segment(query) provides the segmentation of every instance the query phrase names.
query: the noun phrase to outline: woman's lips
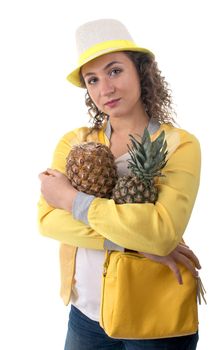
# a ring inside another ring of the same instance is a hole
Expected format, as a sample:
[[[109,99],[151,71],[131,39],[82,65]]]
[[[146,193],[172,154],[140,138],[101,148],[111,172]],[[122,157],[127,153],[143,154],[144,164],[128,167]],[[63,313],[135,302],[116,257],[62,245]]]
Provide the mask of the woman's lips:
[[[104,104],[107,106],[111,108],[115,107],[118,103],[120,101],[120,97],[119,99],[115,99],[111,100]]]

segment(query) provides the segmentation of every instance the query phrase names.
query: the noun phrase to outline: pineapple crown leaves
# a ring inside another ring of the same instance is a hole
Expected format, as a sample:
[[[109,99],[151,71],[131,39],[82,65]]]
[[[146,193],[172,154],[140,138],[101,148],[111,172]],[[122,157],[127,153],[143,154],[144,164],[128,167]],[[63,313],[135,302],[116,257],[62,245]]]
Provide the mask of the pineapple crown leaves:
[[[129,163],[128,168],[130,168],[132,173],[140,178],[143,182],[149,182],[153,178],[157,176],[162,176],[161,169],[165,166],[167,162],[166,157],[168,152],[167,149],[167,143],[165,139],[165,133],[163,130],[160,134],[154,141],[151,141],[150,135],[148,130],[146,127],[140,142],[132,135],[129,135],[132,147],[128,146],[129,152],[131,159],[127,162]]]

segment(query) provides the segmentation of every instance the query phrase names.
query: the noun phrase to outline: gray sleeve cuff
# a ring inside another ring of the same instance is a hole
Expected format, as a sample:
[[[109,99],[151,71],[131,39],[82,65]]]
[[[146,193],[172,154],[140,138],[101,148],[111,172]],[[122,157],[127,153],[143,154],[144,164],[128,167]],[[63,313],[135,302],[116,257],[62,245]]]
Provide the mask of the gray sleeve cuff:
[[[75,219],[79,220],[88,225],[89,225],[88,218],[88,209],[92,202],[96,197],[92,195],[88,195],[88,194],[82,192],[78,192],[72,206],[72,214]],[[107,239],[105,239],[104,245],[104,249],[119,251],[124,251],[124,248],[118,245]]]
[[[96,197],[92,195],[88,195],[88,194],[82,192],[78,192],[75,199],[73,203],[72,210],[72,214],[75,219],[79,220],[88,225],[89,225],[88,218],[88,210],[91,203]]]
[[[118,245],[107,239],[105,239],[104,244],[104,249],[112,250],[117,251],[124,251],[124,248]]]

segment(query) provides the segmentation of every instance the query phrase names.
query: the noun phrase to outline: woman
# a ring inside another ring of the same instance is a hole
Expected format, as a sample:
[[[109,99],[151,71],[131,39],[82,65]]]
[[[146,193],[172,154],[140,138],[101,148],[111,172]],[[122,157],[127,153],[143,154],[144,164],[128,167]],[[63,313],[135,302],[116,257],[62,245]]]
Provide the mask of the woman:
[[[176,262],[182,263],[196,277],[200,265],[196,256],[183,242],[182,237],[190,216],[198,190],[200,173],[200,147],[196,138],[187,132],[174,127],[170,91],[156,64],[153,53],[136,45],[125,27],[118,20],[104,19],[86,23],[77,29],[76,36],[79,61],[75,70],[68,76],[68,80],[77,86],[87,88],[86,103],[93,121],[93,128],[83,127],[68,133],[60,140],[55,150],[52,167],[40,174],[42,196],[39,203],[39,226],[42,234],[61,241],[61,272],[62,280],[61,295],[66,305],[71,301],[71,308],[65,350],[112,349],[164,349],[195,350],[198,339],[198,333],[171,338],[139,340],[117,339],[110,338],[99,325],[101,279],[104,261],[105,249],[121,250],[125,248],[142,252],[147,258],[168,266],[174,273],[179,283],[183,282]],[[154,138],[164,129],[168,141],[170,170],[163,168],[166,174],[164,185],[160,184],[159,197],[156,204],[148,204],[116,205],[113,200],[98,198],[78,191],[73,188],[65,175],[66,158],[73,144],[85,141],[97,141],[108,145],[117,162],[118,172],[127,173],[128,146],[130,143],[129,134],[142,135],[146,127]]]

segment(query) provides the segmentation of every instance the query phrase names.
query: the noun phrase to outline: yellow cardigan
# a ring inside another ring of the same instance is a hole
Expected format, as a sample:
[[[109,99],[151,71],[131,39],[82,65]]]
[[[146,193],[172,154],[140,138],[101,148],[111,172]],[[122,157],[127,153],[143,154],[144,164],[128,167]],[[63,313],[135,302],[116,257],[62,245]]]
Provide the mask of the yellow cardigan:
[[[65,304],[69,304],[72,286],[74,279],[76,247],[104,250],[104,241],[107,239],[125,248],[146,252],[163,256],[169,254],[181,240],[189,220],[198,191],[200,175],[200,146],[198,140],[191,134],[182,129],[176,128],[169,124],[162,124],[159,129],[151,137],[156,138],[162,130],[165,130],[168,147],[168,161],[163,171],[164,176],[158,179],[159,196],[155,205],[150,203],[138,204],[128,204],[116,205],[113,200],[96,197],[90,205],[88,212],[88,218],[89,226],[73,218],[71,213],[50,207],[41,195],[38,205],[38,221],[40,234],[61,241],[60,257],[61,269],[61,296]],[[105,127],[90,134],[87,126],[67,133],[59,142],[54,153],[53,161],[51,167],[65,173],[66,158],[72,146],[76,143],[80,143],[84,141],[97,141],[109,145],[109,141],[105,134]]]

